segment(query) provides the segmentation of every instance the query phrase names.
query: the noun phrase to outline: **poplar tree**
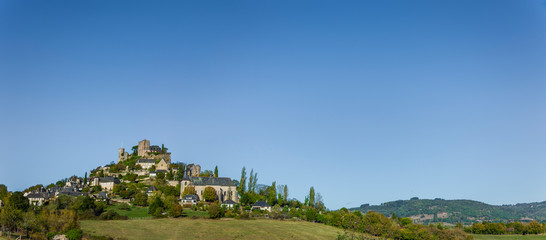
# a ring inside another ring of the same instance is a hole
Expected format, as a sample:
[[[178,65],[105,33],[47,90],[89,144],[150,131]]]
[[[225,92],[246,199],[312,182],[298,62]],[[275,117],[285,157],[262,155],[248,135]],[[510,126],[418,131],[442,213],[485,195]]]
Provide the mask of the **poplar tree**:
[[[238,191],[241,195],[245,192],[246,188],[246,169],[244,166],[242,169],[241,176],[239,184],[237,191],[238,189]]]
[[[310,188],[309,197],[309,206],[314,207],[315,199],[315,192],[314,187],[312,187]]]

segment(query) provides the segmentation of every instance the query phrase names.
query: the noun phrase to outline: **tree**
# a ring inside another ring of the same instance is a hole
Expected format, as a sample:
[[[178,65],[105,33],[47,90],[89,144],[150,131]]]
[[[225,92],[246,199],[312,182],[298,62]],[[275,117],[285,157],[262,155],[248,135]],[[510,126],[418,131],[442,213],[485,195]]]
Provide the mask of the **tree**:
[[[186,196],[187,195],[194,195],[196,194],[195,187],[190,185],[185,187],[184,186],[183,194],[182,192],[182,197]]]
[[[156,175],[158,179],[165,179],[165,173],[161,172],[157,172]]]
[[[287,203],[288,193],[288,188],[286,184],[284,187],[284,196],[283,194],[284,199],[283,200],[285,205]]]
[[[152,172],[156,170],[156,169],[155,165],[152,165],[149,169],[150,172]]]
[[[315,192],[314,187],[311,187],[310,190],[309,195],[309,199],[308,197],[309,203],[308,201],[309,206],[314,207],[315,203]]]
[[[18,192],[15,192],[10,196],[8,201],[8,205],[14,209],[25,211],[29,208],[29,202],[28,198],[25,197],[22,192],[16,191]]]
[[[5,200],[5,199],[8,195],[7,186],[3,184],[0,184],[0,200]]]
[[[245,167],[242,168],[241,177],[237,191],[241,194],[244,194],[246,189],[246,171]]]
[[[94,187],[93,185],[92,192],[93,193],[97,193],[101,191],[102,191],[102,189],[101,185],[95,185]]]
[[[136,145],[132,147],[133,154],[132,152],[132,154],[136,156],[138,153],[138,145]]]
[[[258,180],[257,175],[257,173],[254,173],[252,168],[251,171],[249,178],[248,189],[249,192],[255,192],[256,188],[257,180]]]
[[[527,228],[527,233],[530,234],[538,234],[543,232],[542,225],[536,221],[532,221],[528,223]]]
[[[171,208],[169,212],[169,216],[174,217],[180,217],[182,215],[183,211],[183,207],[178,203],[175,203],[171,205]]]
[[[87,183],[87,178],[88,180],[87,176],[88,176],[86,171],[85,174],[83,184],[86,185]]]
[[[203,196],[204,200],[208,202],[212,202],[216,200],[217,198],[216,192],[214,188],[212,187],[206,187],[204,191],[203,192]]]
[[[278,198],[277,200],[276,186],[276,182],[275,180],[269,188],[268,187],[267,198],[268,198],[267,201],[269,205],[274,206],[277,202]]]
[[[164,208],[164,204],[159,196],[156,196],[150,205],[147,212],[155,217],[163,217]]]
[[[133,202],[135,205],[142,206],[147,206],[148,204],[148,197],[146,193],[140,192],[138,193],[137,193]]]
[[[209,217],[212,219],[220,218],[221,216],[221,212],[219,207],[217,203],[211,203],[208,209]]]
[[[172,168],[171,168],[167,174],[167,180],[174,180],[174,176]]]
[[[218,166],[216,166],[214,172],[214,177],[216,177],[217,179],[218,175]]]
[[[326,209],[323,201],[322,195],[319,193],[316,194],[315,204],[316,205],[314,205],[316,209],[320,211],[324,211]]]

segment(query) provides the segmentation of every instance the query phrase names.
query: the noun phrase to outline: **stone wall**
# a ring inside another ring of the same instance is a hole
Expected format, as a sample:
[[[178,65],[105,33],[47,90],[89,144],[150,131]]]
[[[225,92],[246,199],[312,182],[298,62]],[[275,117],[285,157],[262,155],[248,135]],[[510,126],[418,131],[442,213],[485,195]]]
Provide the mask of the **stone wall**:
[[[138,155],[141,156],[145,156],[146,153],[150,151],[150,141],[145,139],[138,143]]]

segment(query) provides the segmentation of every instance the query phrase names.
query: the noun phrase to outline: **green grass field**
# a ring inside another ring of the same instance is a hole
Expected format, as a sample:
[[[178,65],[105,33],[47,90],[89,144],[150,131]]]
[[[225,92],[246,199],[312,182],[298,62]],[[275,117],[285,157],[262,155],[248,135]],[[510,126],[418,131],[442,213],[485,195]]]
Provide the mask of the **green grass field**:
[[[475,240],[546,240],[546,235],[473,235]]]
[[[101,221],[91,220],[81,221],[81,228],[85,233],[97,236],[110,236],[115,238],[138,239],[324,239],[333,240],[344,230],[318,223],[313,223],[302,221],[256,220],[239,220],[227,219],[219,220],[179,218],[177,219],[152,219]]]
[[[107,210],[113,210],[120,214],[120,215],[127,216],[131,219],[148,219],[152,218],[148,213],[148,208],[146,207],[131,206],[130,210],[124,210],[118,209],[119,205],[115,205],[107,208]]]

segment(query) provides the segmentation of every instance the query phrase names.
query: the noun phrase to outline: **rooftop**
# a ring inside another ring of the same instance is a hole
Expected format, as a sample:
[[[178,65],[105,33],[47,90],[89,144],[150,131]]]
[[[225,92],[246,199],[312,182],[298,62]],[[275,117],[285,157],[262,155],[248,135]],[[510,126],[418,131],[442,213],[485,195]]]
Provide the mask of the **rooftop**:
[[[189,177],[193,184],[197,186],[206,186],[210,185],[223,186],[235,186],[231,179],[229,178],[224,178],[206,177]]]

